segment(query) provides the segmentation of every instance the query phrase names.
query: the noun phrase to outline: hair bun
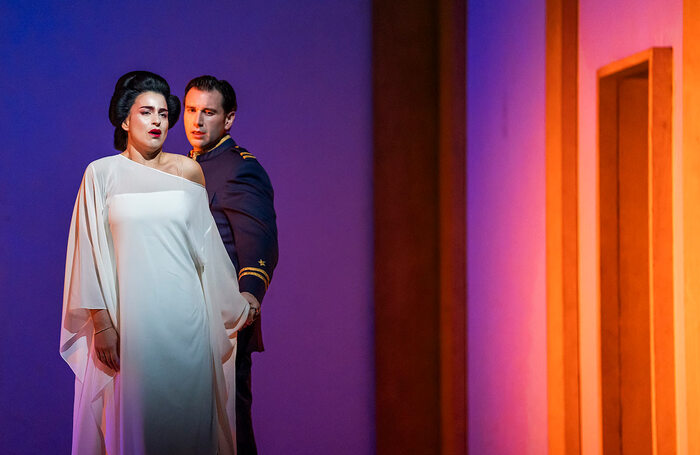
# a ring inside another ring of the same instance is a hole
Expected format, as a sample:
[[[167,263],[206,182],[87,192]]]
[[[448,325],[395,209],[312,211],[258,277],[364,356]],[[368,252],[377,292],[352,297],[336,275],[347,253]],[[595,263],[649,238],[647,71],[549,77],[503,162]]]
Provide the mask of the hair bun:
[[[132,85],[133,80],[140,74],[148,74],[143,71],[131,71],[121,76],[116,83],[110,103],[109,116],[110,123],[115,127],[119,127],[123,121],[121,110],[122,107],[120,101],[124,96],[125,92],[133,88]]]
[[[180,101],[178,97],[176,95],[170,94],[167,100],[167,104],[170,106],[172,104],[180,105]]]
[[[119,118],[118,108],[119,100],[121,96],[122,90],[115,89],[115,91],[112,97],[110,102],[109,113],[109,118],[110,122],[113,126],[117,127],[123,122]]]
[[[121,76],[118,80],[115,85],[115,91],[130,88],[131,83],[135,77],[141,74],[148,74],[143,71],[131,71]]]

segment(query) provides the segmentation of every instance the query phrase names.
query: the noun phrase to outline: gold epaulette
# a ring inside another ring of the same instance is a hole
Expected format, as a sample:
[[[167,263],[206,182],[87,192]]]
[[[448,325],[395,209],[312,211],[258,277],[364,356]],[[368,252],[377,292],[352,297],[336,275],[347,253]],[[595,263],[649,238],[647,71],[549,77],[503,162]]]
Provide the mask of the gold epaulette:
[[[240,156],[244,159],[257,159],[254,155],[247,151],[243,150],[241,151],[239,146],[235,146],[236,149],[240,151],[239,152]]]
[[[240,270],[238,277],[239,281],[243,276],[254,276],[262,280],[265,285],[265,289],[267,289],[269,285],[270,281],[269,275],[262,269],[254,267],[245,267]]]

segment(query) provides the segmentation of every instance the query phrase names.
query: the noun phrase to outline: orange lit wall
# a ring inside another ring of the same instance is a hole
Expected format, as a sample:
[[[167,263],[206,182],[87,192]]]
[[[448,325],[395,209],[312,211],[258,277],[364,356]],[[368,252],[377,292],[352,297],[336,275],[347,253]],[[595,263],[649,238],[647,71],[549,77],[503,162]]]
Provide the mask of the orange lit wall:
[[[495,0],[469,3],[468,20],[468,169],[467,173],[468,289],[468,411],[469,454],[547,454],[547,396],[545,266],[545,0],[531,1]]]
[[[596,112],[597,108],[596,71],[603,66],[651,47],[672,46],[674,55],[673,157],[674,243],[674,281],[676,334],[676,369],[678,453],[687,453],[685,414],[684,377],[685,368],[683,342],[682,275],[681,198],[681,111],[682,0],[649,0],[634,2],[622,0],[581,0],[579,14],[579,196],[580,287],[581,437],[583,453],[587,455],[602,453],[601,438],[599,304],[597,209],[597,179]]]

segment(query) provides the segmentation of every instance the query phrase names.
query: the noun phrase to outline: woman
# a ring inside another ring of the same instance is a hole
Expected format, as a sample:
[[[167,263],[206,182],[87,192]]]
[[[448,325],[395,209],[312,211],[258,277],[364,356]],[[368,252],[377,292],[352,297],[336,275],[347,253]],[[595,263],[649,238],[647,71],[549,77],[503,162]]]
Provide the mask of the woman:
[[[236,273],[225,251],[209,209],[202,171],[197,163],[182,156],[164,153],[162,147],[168,131],[179,118],[180,104],[163,78],[150,72],[138,71],[124,74],[116,84],[109,111],[110,122],[115,126],[114,146],[123,153],[96,160],[87,166],[74,209],[68,242],[60,352],[76,374],[73,434],[73,454],[232,454],[235,450],[234,370],[235,332],[252,318],[254,312],[238,290]]]

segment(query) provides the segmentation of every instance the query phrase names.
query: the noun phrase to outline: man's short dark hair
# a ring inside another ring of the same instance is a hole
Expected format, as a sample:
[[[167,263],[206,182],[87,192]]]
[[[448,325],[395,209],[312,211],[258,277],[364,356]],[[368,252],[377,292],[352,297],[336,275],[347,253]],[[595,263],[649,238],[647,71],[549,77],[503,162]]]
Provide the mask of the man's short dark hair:
[[[211,91],[216,90],[223,96],[223,107],[225,115],[226,114],[237,111],[237,106],[236,95],[234,90],[230,83],[225,80],[221,80],[209,75],[204,75],[192,79],[187,85],[185,89],[185,98],[190,88],[195,88],[202,91]]]

